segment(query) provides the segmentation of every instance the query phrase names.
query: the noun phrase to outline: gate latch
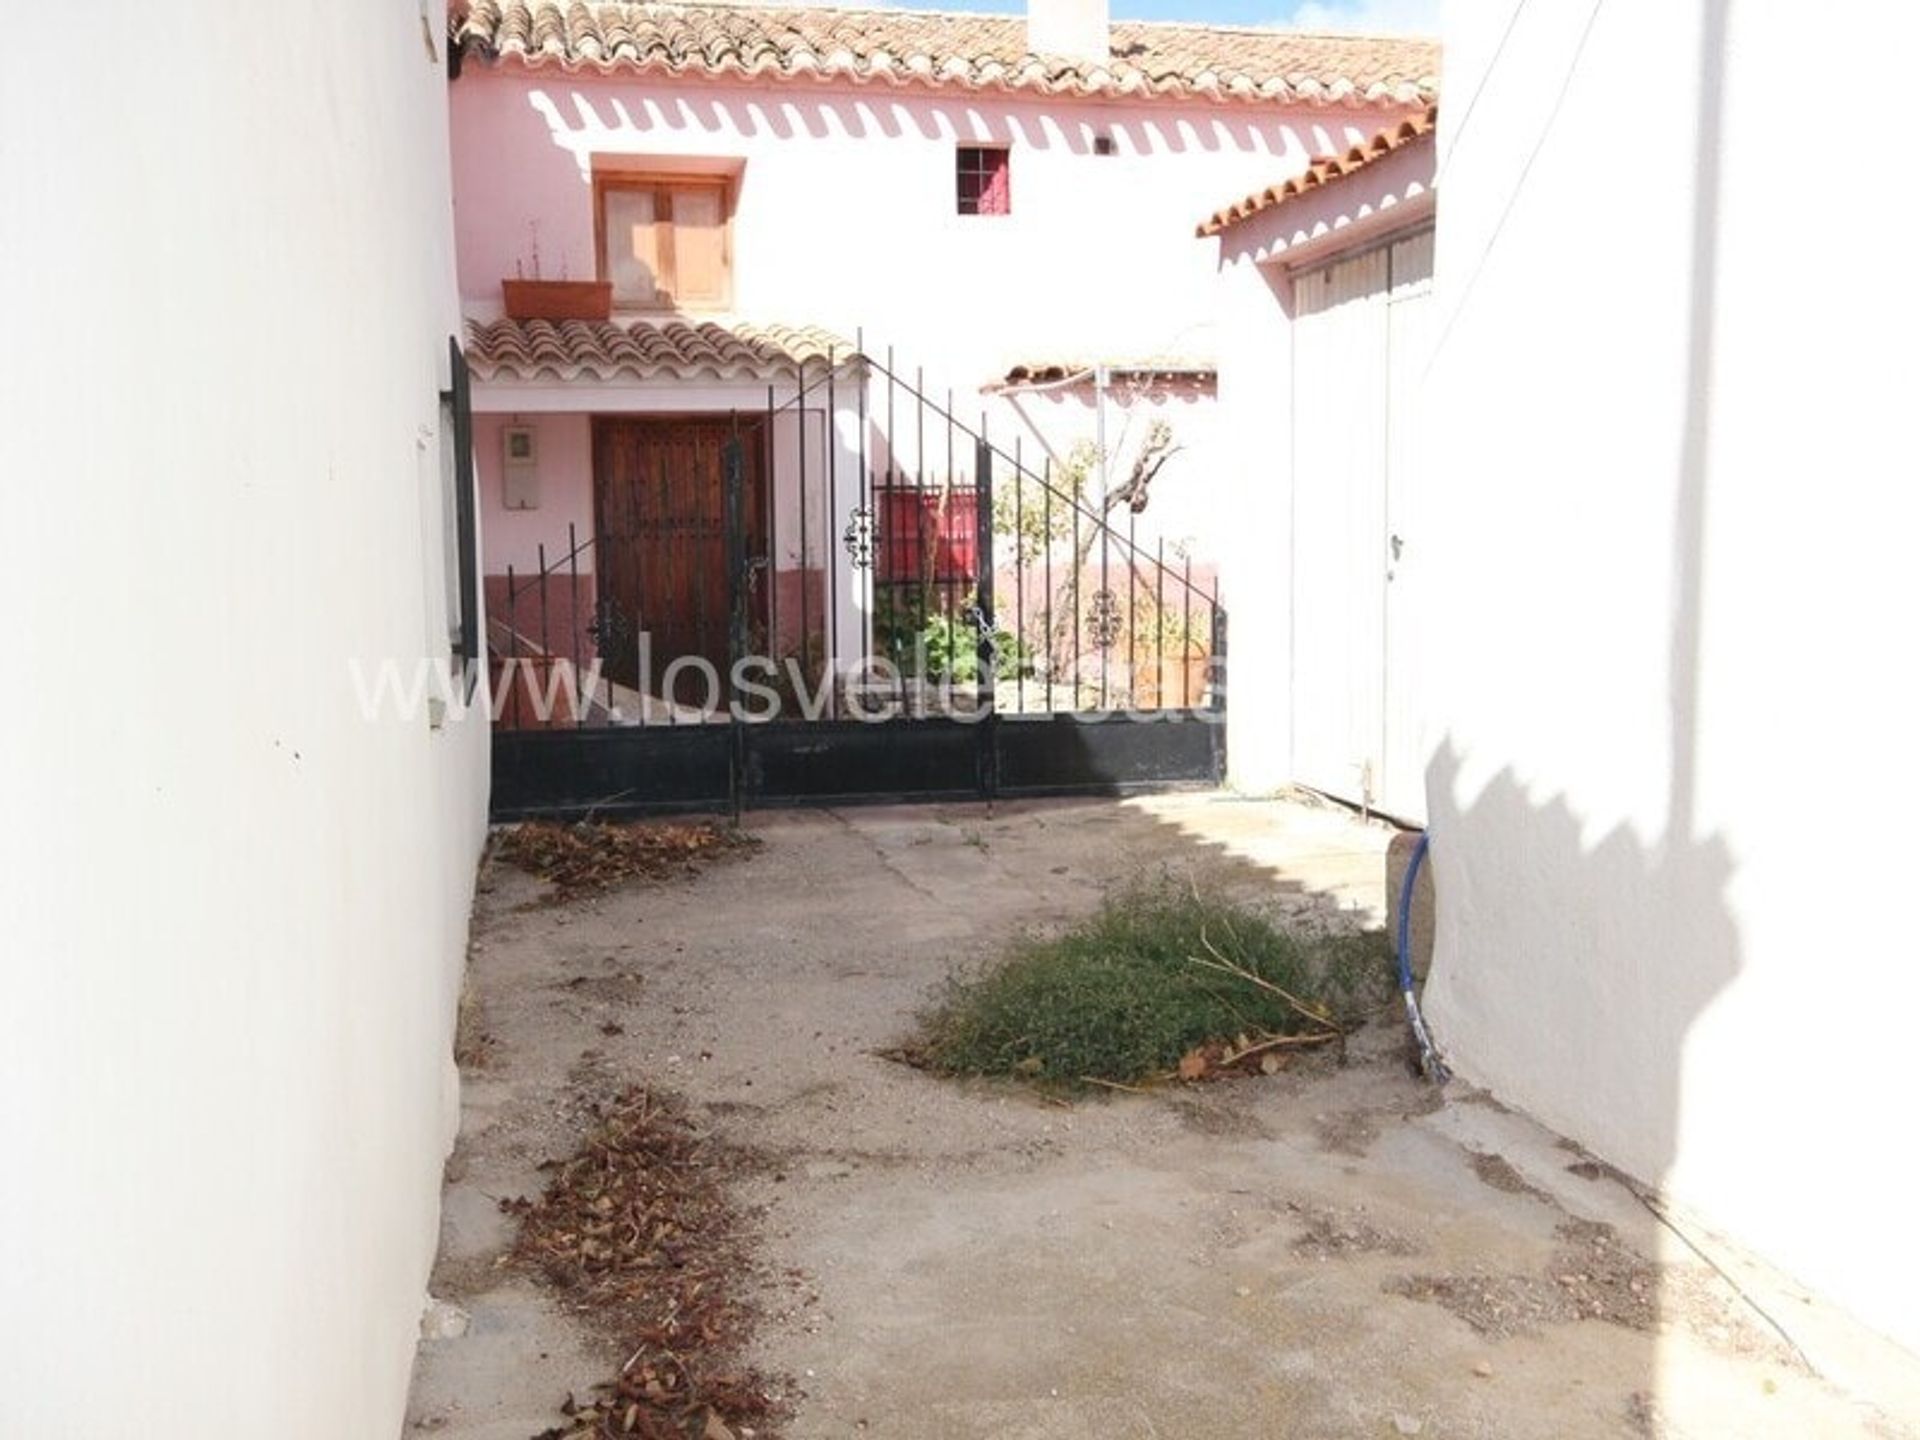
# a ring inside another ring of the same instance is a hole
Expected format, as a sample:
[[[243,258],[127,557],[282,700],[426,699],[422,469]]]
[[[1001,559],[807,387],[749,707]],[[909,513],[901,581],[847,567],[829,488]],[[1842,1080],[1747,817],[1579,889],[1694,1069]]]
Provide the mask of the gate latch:
[[[998,657],[998,636],[992,617],[985,607],[973,601],[964,608],[963,617],[975,630],[979,649],[988,662],[989,674],[997,674]]]

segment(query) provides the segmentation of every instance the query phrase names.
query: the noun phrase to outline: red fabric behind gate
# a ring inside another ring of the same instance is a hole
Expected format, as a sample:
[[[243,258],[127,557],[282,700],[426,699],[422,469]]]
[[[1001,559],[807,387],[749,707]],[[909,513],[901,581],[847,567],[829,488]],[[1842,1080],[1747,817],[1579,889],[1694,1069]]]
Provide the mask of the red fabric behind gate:
[[[970,489],[956,489],[945,493],[944,514],[941,491],[914,487],[881,487],[878,575],[883,581],[973,582],[977,577],[977,493]]]

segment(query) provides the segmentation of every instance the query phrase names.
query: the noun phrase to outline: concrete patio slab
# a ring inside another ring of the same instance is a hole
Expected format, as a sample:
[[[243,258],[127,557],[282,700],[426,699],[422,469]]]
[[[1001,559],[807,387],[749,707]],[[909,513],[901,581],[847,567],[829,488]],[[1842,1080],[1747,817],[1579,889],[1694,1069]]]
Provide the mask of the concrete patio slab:
[[[570,1152],[586,1122],[582,1096],[637,1081],[682,1095],[705,1125],[772,1162],[742,1184],[768,1268],[800,1278],[769,1296],[755,1359],[803,1391],[787,1436],[1142,1440],[1157,1437],[1900,1435],[1904,1360],[1888,1359],[1875,1403],[1810,1374],[1759,1314],[1616,1180],[1537,1124],[1457,1087],[1442,1096],[1409,1074],[1391,1014],[1361,1033],[1347,1056],[1262,1078],[1061,1105],[1006,1086],[945,1083],[882,1058],[952,971],[991,960],[1014,934],[1084,915],[1113,887],[1162,870],[1264,906],[1303,927],[1379,926],[1389,830],[1322,806],[1193,796],[1147,801],[812,812],[752,817],[761,851],[681,883],[636,885],[584,903],[527,908],[538,882],[496,865],[485,875],[476,938],[463,1134],[449,1172],[438,1294],[471,1316],[466,1334],[422,1342],[409,1433],[461,1440],[526,1440],[620,1360],[499,1261],[512,1236],[497,1201],[539,1192],[539,1161]],[[1766,1306],[1792,1292],[1746,1261],[1741,1286]]]

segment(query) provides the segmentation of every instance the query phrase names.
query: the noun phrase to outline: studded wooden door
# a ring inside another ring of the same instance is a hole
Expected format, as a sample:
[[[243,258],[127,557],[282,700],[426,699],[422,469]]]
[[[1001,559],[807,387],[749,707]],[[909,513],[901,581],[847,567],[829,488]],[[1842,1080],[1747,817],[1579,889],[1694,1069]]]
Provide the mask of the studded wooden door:
[[[610,629],[631,638],[602,656],[606,675],[616,683],[682,706],[700,707],[711,703],[708,674],[718,677],[722,704],[730,658],[730,589],[724,464],[727,444],[737,431],[732,418],[600,418],[594,424],[595,513],[599,603],[603,618],[616,617]],[[765,487],[761,437],[755,429],[741,428],[746,488],[746,554],[764,552]],[[676,661],[698,659],[706,665],[675,665]]]

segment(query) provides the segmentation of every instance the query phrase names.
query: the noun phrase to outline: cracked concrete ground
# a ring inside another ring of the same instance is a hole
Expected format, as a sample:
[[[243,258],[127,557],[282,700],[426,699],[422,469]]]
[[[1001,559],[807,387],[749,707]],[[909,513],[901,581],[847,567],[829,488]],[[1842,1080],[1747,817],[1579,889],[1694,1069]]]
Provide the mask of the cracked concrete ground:
[[[686,882],[637,886],[561,907],[524,908],[538,883],[497,865],[484,876],[474,948],[461,1138],[449,1168],[436,1295],[466,1312],[465,1333],[422,1341],[407,1433],[459,1440],[523,1440],[555,1423],[557,1402],[608,1374],[619,1358],[498,1262],[512,1235],[498,1200],[540,1190],[539,1161],[569,1153],[583,1128],[582,1097],[635,1081],[678,1092],[713,1129],[771,1160],[742,1184],[771,1283],[755,1359],[799,1387],[787,1436],[1111,1440],[1163,1437],[1906,1435],[1920,1404],[1914,1364],[1731,1251],[1708,1252],[1807,1347],[1828,1378],[1816,1378],[1743,1299],[1610,1174],[1534,1123],[1456,1085],[1442,1098],[1407,1073],[1392,1015],[1363,1031],[1347,1056],[1265,1078],[1057,1105],[1008,1087],[948,1084],[879,1058],[953,968],[987,961],[1021,928],[1056,926],[1092,909],[1108,887],[1166,867],[1314,927],[1381,924],[1383,830],[1328,808],[1194,796],[1145,801],[793,813],[751,817],[764,848]]]

